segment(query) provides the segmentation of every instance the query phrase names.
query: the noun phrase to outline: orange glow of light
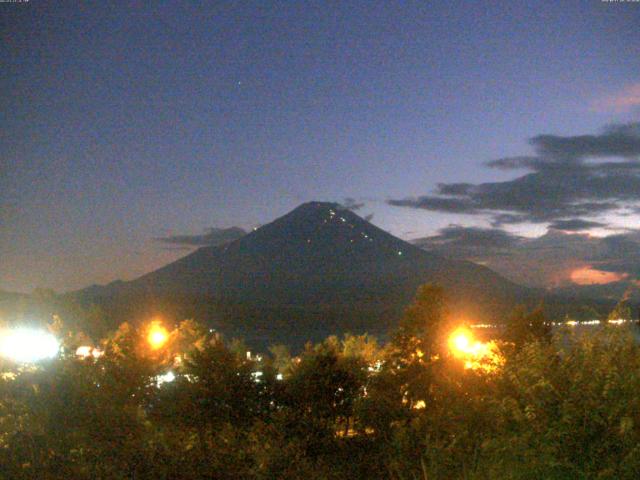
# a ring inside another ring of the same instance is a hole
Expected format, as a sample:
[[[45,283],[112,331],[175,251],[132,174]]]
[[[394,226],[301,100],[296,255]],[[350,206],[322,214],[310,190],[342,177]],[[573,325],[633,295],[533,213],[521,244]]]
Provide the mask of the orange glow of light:
[[[462,327],[457,329],[450,335],[448,343],[453,356],[464,361],[464,365],[465,369],[483,370],[488,372],[496,370],[497,367],[503,363],[503,358],[499,355],[497,345],[493,341],[485,343],[475,339],[471,331],[466,328]]]
[[[152,349],[158,349],[162,347],[166,342],[168,338],[168,332],[163,326],[156,322],[154,322],[150,328],[147,336],[147,340]]]
[[[573,270],[570,274],[571,281],[579,285],[602,285],[623,280],[628,277],[628,273],[621,273],[604,271],[596,269],[589,265]]]
[[[470,332],[460,329],[454,333],[450,340],[451,344],[453,347],[454,354],[464,354],[468,352],[469,346],[471,342],[470,337]]]
[[[426,402],[423,400],[419,400],[413,404],[412,408],[417,410],[426,408]]]

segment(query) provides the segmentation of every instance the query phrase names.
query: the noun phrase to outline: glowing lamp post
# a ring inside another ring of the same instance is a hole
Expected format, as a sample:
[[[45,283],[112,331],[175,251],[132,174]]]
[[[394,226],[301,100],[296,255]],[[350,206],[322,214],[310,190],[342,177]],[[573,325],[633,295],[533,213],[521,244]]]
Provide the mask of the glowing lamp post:
[[[168,333],[166,329],[160,325],[154,322],[151,327],[147,336],[147,340],[152,349],[156,350],[162,347],[166,342],[168,338]]]
[[[45,331],[23,328],[21,329],[11,330],[0,332],[0,356],[7,358],[18,363],[34,363],[49,358],[55,357],[60,352],[60,346],[58,340],[51,334]]]
[[[460,329],[456,330],[450,337],[449,340],[449,344],[451,349],[456,356],[460,356],[468,353],[470,346],[472,342],[471,334],[465,329]]]
[[[465,369],[492,371],[499,365],[504,362],[497,350],[494,342],[485,343],[475,339],[471,331],[465,328],[459,328],[452,333],[449,338],[448,343],[453,356],[463,361]]]

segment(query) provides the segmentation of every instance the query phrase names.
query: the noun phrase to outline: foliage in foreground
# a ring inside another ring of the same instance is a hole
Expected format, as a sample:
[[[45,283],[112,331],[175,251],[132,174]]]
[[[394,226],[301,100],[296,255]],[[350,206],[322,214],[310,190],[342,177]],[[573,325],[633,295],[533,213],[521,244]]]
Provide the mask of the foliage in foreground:
[[[640,348],[627,328],[606,327],[586,335],[564,330],[552,335],[540,312],[516,312],[503,341],[497,343],[498,355],[466,369],[464,360],[452,354],[447,336],[455,326],[447,317],[445,296],[439,287],[424,286],[390,342],[382,348],[370,336],[331,337],[319,345],[310,345],[296,358],[279,345],[263,358],[248,356],[241,342],[225,343],[221,337],[193,321],[185,321],[172,332],[163,348],[152,349],[146,341],[147,331],[124,324],[100,345],[104,354],[98,358],[79,359],[69,353],[35,368],[0,363],[0,477],[4,479],[117,479],[210,478],[301,479],[384,478],[399,479],[631,479],[640,476]],[[57,325],[68,352],[73,352],[84,337]],[[176,375],[172,382],[160,380],[170,370]]]

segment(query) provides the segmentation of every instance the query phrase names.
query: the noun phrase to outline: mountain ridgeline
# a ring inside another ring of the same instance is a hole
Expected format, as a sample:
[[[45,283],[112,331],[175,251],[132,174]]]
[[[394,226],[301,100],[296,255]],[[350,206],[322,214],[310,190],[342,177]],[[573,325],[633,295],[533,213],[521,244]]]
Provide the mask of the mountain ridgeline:
[[[514,284],[489,269],[469,262],[447,259],[425,251],[391,235],[337,204],[310,202],[234,241],[222,246],[203,247],[172,263],[130,282],[116,282],[103,287],[92,287],[76,294],[83,302],[96,303],[111,313],[115,320],[140,319],[156,314],[175,319],[194,317],[207,322],[229,336],[241,336],[251,345],[261,348],[274,343],[284,343],[297,347],[309,340],[316,341],[331,334],[367,332],[381,336],[393,327],[421,284],[435,282],[444,286],[450,298],[453,313],[469,320],[481,321],[504,316],[516,302],[534,303],[536,292]]]

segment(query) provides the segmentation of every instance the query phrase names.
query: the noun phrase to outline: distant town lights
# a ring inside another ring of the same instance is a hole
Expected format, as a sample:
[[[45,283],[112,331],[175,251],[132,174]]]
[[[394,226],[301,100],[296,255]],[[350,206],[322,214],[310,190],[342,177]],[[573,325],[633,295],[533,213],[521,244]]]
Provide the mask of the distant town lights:
[[[173,382],[176,378],[175,374],[171,371],[168,372],[162,375],[158,375],[156,378],[157,386],[160,386],[165,383],[169,383]]]
[[[7,358],[18,363],[34,363],[46,359],[55,357],[60,352],[60,345],[57,339],[51,334],[45,331],[33,329],[21,328],[14,330],[7,330],[0,333],[0,356]]]
[[[92,357],[96,359],[103,355],[102,351],[96,348],[89,346],[79,346],[76,350],[76,356],[80,358],[87,358]]]

